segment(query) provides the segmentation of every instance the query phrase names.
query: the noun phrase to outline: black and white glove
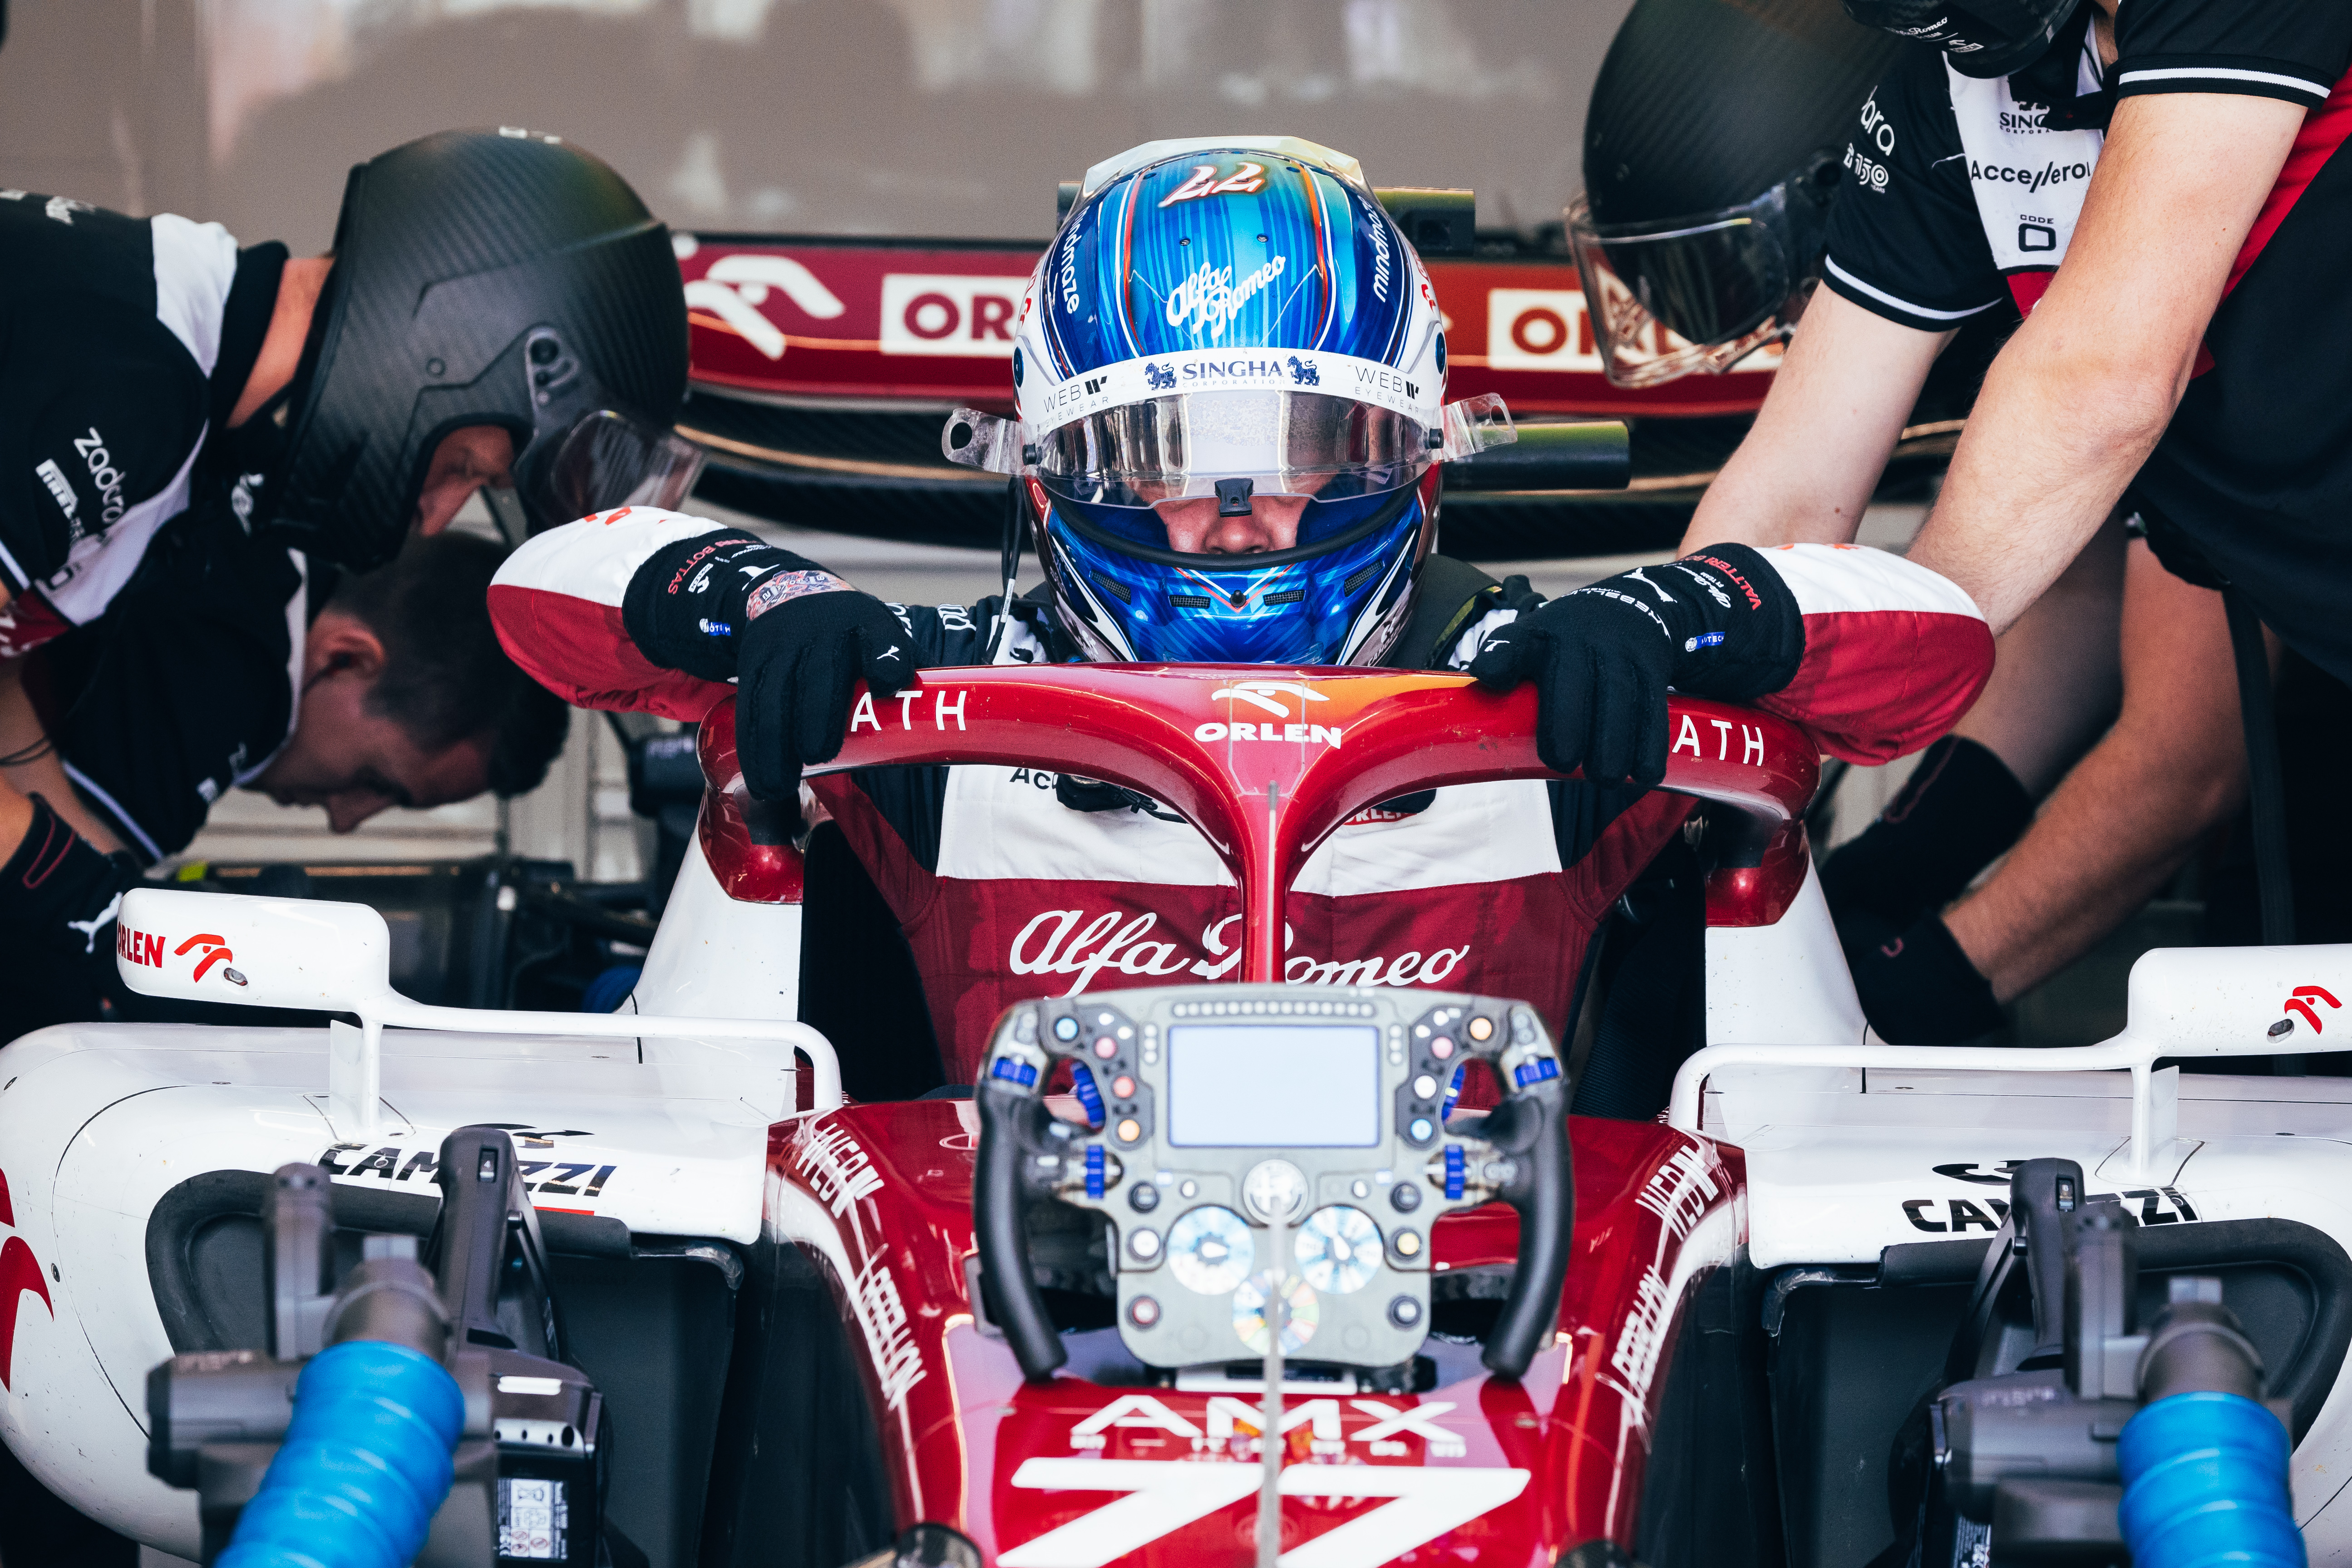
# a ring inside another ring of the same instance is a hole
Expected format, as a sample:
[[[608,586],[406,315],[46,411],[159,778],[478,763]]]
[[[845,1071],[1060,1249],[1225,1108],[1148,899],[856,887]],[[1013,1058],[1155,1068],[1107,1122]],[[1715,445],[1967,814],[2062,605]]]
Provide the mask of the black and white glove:
[[[1538,751],[1545,765],[1564,773],[1580,768],[1590,781],[1655,786],[1664,778],[1668,749],[1667,690],[1738,702],[1780,689],[1794,677],[1805,649],[1802,618],[1793,595],[1764,557],[1751,547],[1725,543],[1656,567],[1636,569],[1545,603],[1489,637],[1468,668],[1483,684],[1505,691],[1531,678],[1538,689]]]
[[[1944,1046],[1965,1044],[2004,1026],[2005,1019],[1989,981],[1979,973],[1937,913],[1927,913],[1901,931],[1866,911],[1854,911],[1838,920],[1837,930],[1865,1016],[1880,1038],[1895,1045]]]
[[[862,677],[877,698],[894,694],[915,675],[915,650],[910,634],[889,606],[812,562],[740,533],[725,532],[678,542],[657,552],[634,574],[624,602],[624,626],[631,639],[653,662],[712,679],[736,679],[738,752],[750,793],[761,800],[787,801],[796,797],[803,766],[833,759],[841,748],[849,719],[851,686]]]

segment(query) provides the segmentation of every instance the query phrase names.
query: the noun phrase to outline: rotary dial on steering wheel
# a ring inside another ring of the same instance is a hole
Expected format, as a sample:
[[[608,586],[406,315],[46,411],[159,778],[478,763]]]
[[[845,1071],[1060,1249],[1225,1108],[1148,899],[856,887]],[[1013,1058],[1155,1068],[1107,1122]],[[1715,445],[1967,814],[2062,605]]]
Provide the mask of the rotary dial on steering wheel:
[[[1249,1227],[1237,1213],[1219,1205],[1203,1205],[1184,1215],[1170,1230],[1167,1245],[1170,1267],[1181,1285],[1200,1295],[1219,1296],[1232,1292],[1252,1271],[1255,1244]]]
[[[1294,1254],[1305,1281],[1319,1292],[1343,1295],[1360,1290],[1374,1279],[1381,1264],[1382,1242],[1378,1227],[1362,1210],[1348,1205],[1328,1205],[1309,1215],[1294,1238]]]

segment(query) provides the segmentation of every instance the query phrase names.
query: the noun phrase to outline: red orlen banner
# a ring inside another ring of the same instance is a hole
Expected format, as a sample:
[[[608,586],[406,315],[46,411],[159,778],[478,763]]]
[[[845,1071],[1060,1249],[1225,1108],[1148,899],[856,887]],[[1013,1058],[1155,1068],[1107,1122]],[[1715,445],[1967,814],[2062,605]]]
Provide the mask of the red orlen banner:
[[[1029,274],[1044,247],[1032,244],[680,235],[676,238],[690,314],[692,377],[708,387],[803,398],[963,403],[1010,410],[1009,360]],[[1647,390],[1613,387],[1606,381],[1575,268],[1565,260],[1439,259],[1427,263],[1446,321],[1450,396],[1499,392],[1517,413],[1696,416],[1753,412],[1768,389],[1779,350],[1760,353],[1727,375],[1696,375]]]

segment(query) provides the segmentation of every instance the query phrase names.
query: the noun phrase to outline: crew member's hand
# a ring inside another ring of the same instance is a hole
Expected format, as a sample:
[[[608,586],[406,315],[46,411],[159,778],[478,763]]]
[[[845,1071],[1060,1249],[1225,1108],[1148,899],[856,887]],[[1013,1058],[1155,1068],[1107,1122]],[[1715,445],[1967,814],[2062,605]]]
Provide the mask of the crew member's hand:
[[[785,802],[797,796],[803,765],[830,760],[841,750],[849,717],[851,686],[862,678],[877,699],[896,693],[914,674],[914,648],[903,625],[884,603],[821,571],[786,570],[751,585],[737,647],[739,753],[748,788],[756,799]]]
[[[1747,700],[1780,689],[1794,676],[1804,649],[1803,623],[1793,595],[1761,554],[1744,545],[1718,545],[1663,565],[1628,572],[1544,604],[1489,637],[1468,671],[1488,687],[1507,690],[1531,678],[1538,689],[1538,752],[1545,765],[1563,773],[1581,768],[1589,780],[1655,786],[1664,778],[1668,749],[1667,689],[1728,700]]]
[[[1895,1045],[1944,1046],[1965,1044],[2004,1026],[2005,1019],[1989,981],[1978,972],[1937,913],[1927,913],[1903,931],[1865,910],[1854,910],[1837,920],[1837,930],[1865,1016],[1880,1038]]]

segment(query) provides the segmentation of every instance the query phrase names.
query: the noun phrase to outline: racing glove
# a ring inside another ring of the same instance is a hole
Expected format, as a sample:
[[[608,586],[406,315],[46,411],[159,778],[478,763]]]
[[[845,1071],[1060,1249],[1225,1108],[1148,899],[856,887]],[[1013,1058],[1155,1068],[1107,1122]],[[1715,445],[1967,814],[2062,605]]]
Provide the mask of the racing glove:
[[[137,863],[127,852],[108,856],[79,837],[38,794],[32,795],[33,817],[26,833],[0,869],[0,950],[8,952],[10,979],[0,1000],[0,1040],[53,1023],[96,1019],[114,973],[117,916],[123,892],[141,882]]]
[[[654,553],[634,574],[623,602],[624,627],[633,643],[655,663],[715,680],[736,679],[738,749],[748,789],[761,801],[795,800],[803,766],[838,754],[849,719],[851,685],[862,677],[877,698],[895,693],[914,676],[914,644],[904,625],[887,605],[812,562],[740,532],[724,531],[677,542]]]
[[[1656,786],[1664,777],[1668,749],[1667,689],[1722,700],[1747,700],[1781,689],[1795,676],[1804,651],[1803,620],[1793,595],[1761,553],[1748,546],[1724,543],[1664,564],[1622,574],[1543,604],[1490,636],[1467,669],[1485,685],[1505,691],[1531,678],[1538,687],[1538,752],[1545,765],[1564,773],[1580,767],[1589,781]]]
[[[2006,1023],[1989,982],[1977,971],[1937,913],[1928,913],[1900,931],[1875,922],[1866,914],[1850,915],[1839,922],[1839,932],[1865,1016],[1881,1038],[1896,1045],[1940,1046],[1963,1044],[2000,1027]]]
[[[2011,847],[2034,818],[2034,801],[2008,766],[1990,749],[1962,736],[1946,736],[1930,746],[1895,800],[1862,833],[1832,852],[1821,868],[1822,885],[1835,919],[1867,913],[1895,931],[1952,902],[1993,859]]]

